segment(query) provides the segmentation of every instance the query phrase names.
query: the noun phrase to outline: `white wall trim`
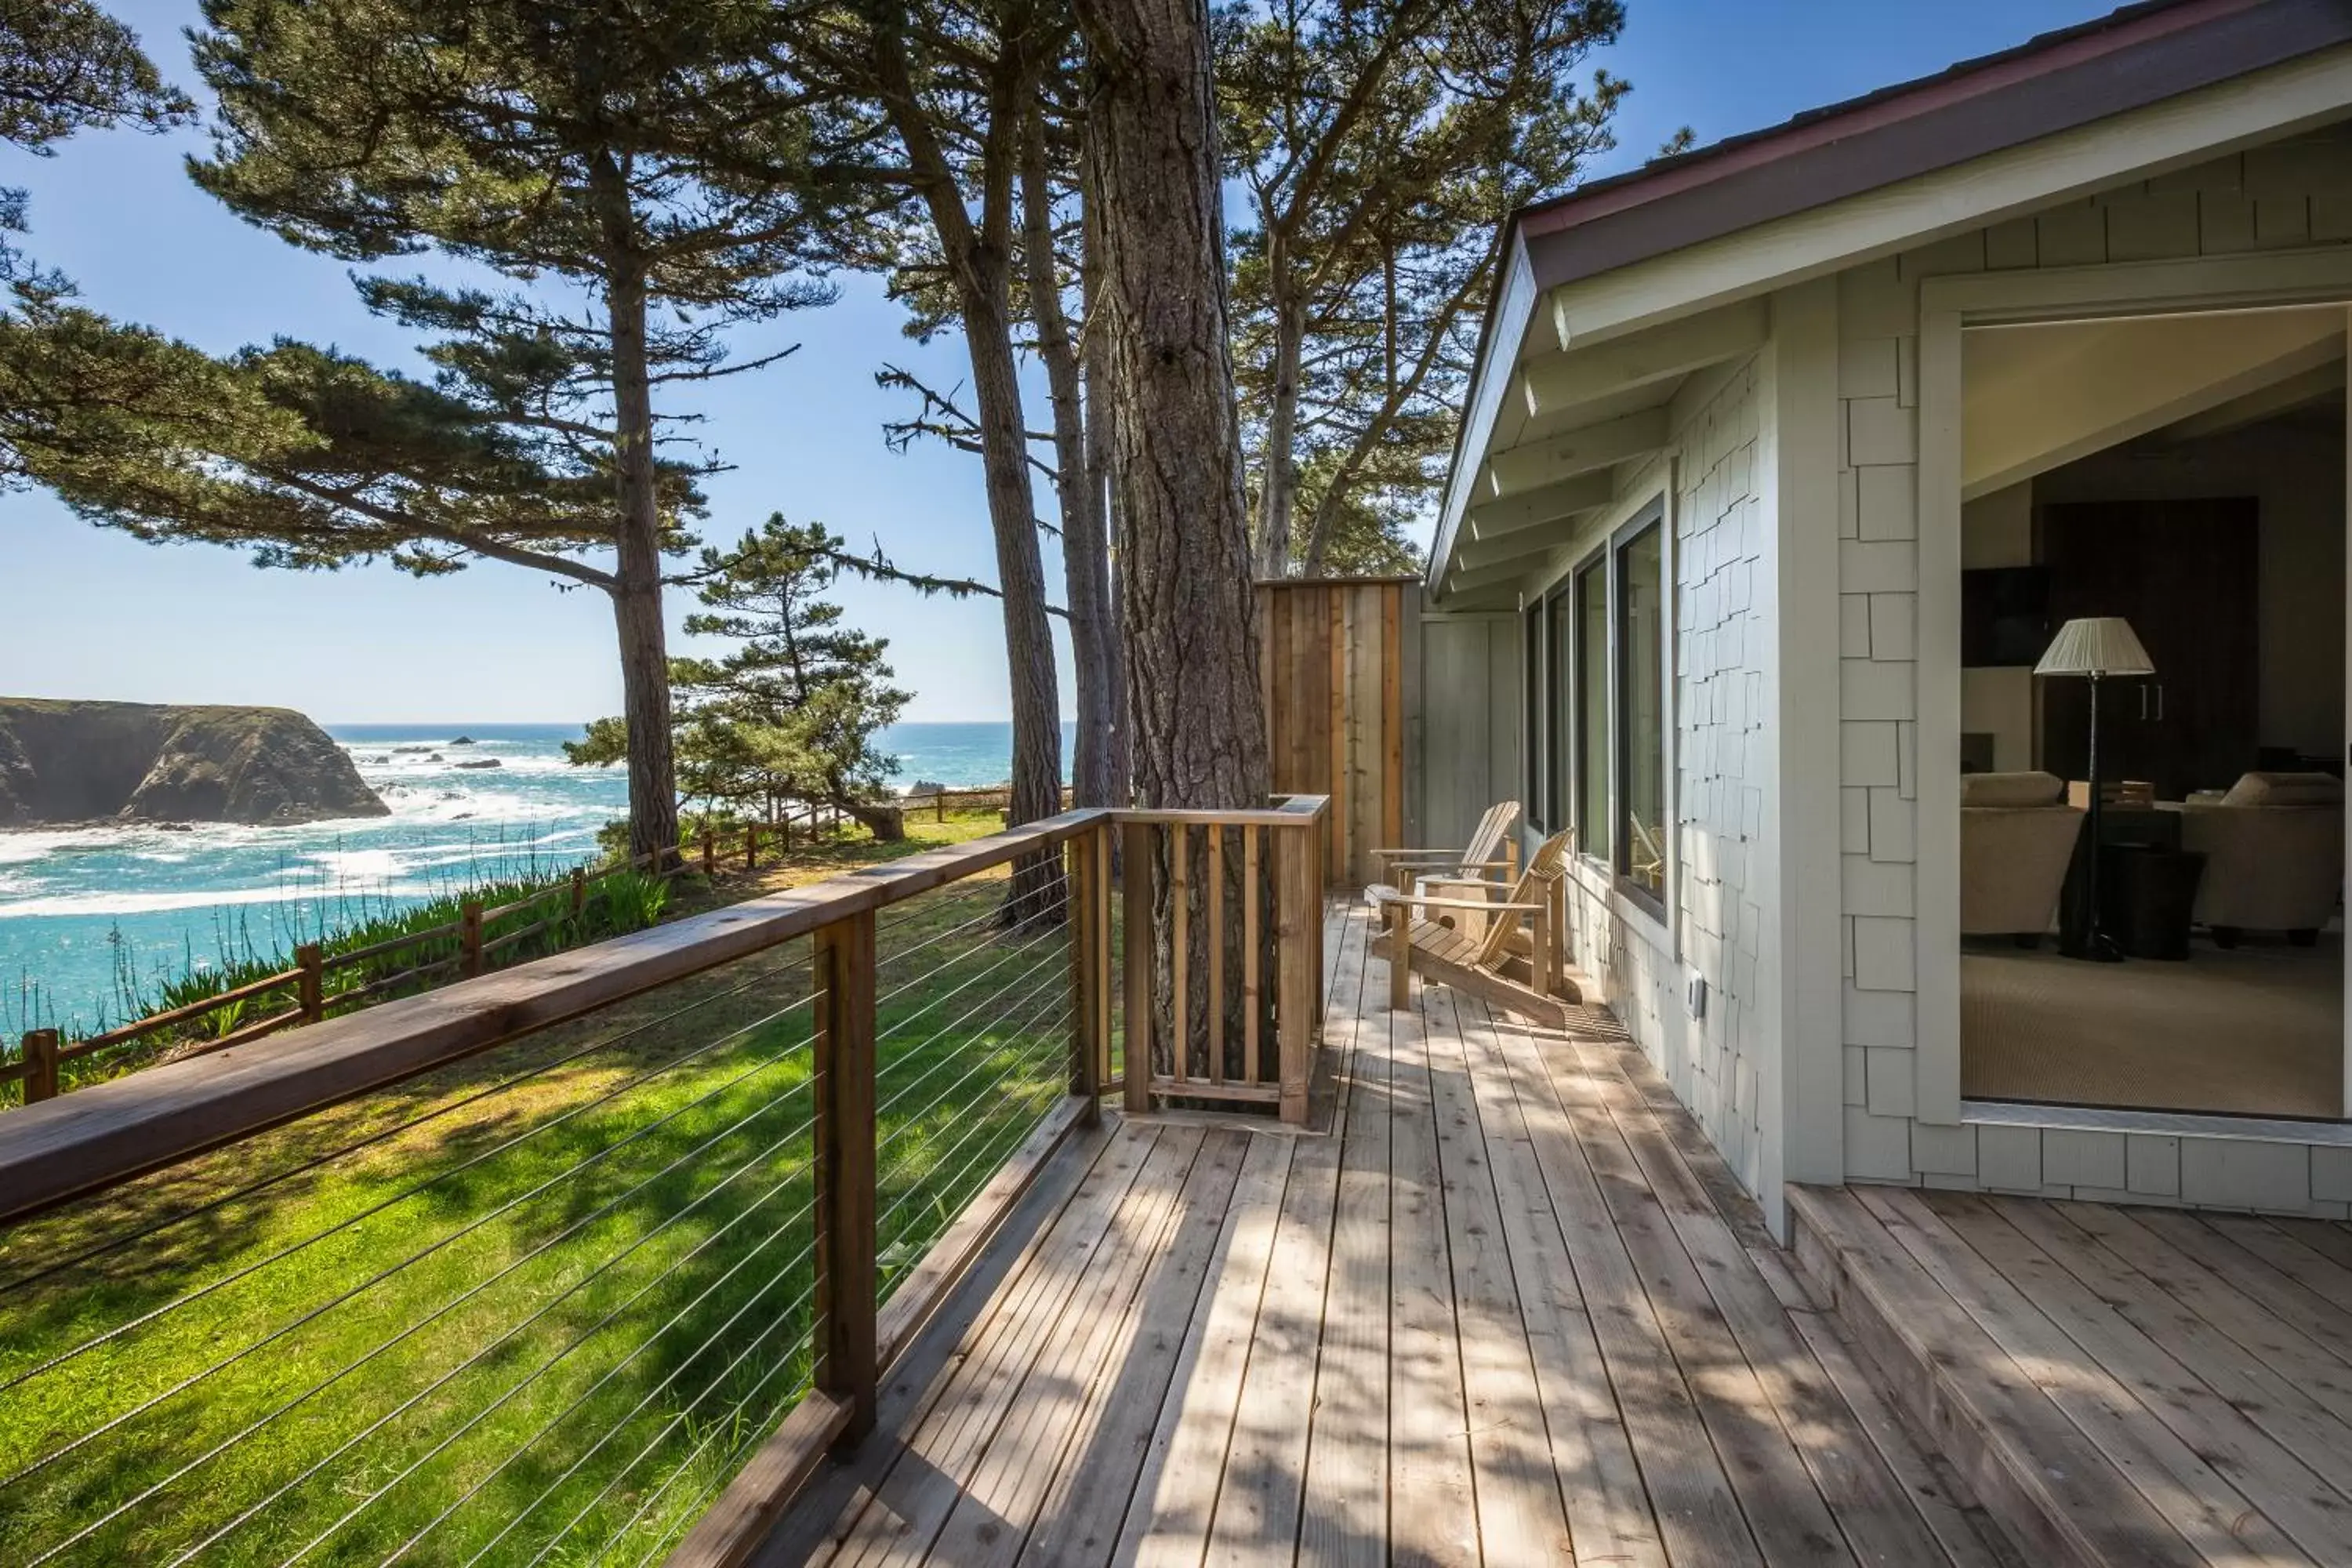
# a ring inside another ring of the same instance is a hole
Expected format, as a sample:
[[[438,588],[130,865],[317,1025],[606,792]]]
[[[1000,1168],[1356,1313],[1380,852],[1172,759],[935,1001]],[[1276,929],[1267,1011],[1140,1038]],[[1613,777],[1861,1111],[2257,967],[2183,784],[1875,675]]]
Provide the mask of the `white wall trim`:
[[[1916,1036],[1915,1120],[1937,1126],[1960,1125],[1959,783],[1963,328],[2140,313],[2163,314],[2313,304],[2352,300],[2352,250],[2336,248],[1927,278],[1920,287],[1917,468],[1917,803],[1915,920]]]
[[[1424,592],[1437,597],[1477,477],[1485,472],[1488,447],[1506,394],[1514,384],[1520,346],[1533,320],[1538,292],[1523,240],[1515,237],[1503,259],[1504,277],[1493,318],[1486,324],[1470,385],[1469,397],[1424,574]]]
[[[1786,1181],[1836,1184],[1844,1175],[1839,705],[1817,696],[1839,691],[1841,657],[1838,506],[1839,339],[1836,281],[1823,278],[1775,295],[1760,402],[1759,493],[1771,498],[1775,514],[1764,536],[1775,631],[1768,650],[1764,727],[1773,761],[1767,773],[1762,858],[1774,900],[1759,967],[1772,993],[1763,999],[1764,1016],[1777,1032],[1777,1075],[1769,1075],[1759,1089],[1766,1207],[1777,1231],[1784,1225],[1781,1196]]]

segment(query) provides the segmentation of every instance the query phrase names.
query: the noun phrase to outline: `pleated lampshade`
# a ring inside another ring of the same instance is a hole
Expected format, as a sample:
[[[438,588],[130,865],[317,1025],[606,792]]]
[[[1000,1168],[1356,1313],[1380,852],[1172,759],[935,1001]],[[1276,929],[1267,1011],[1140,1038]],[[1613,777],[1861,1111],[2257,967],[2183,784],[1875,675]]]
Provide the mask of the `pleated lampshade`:
[[[2126,620],[2122,617],[2087,617],[2069,620],[2062,627],[2033,670],[2036,676],[2143,676],[2155,673],[2151,660]]]

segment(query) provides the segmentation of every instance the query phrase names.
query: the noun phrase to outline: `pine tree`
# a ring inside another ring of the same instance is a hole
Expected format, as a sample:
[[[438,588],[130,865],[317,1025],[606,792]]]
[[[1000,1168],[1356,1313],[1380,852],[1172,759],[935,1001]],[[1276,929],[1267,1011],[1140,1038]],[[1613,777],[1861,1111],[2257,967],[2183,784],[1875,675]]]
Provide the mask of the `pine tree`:
[[[811,157],[817,118],[782,74],[782,12],[763,0],[612,0],[565,7],[513,0],[207,0],[196,63],[220,101],[214,157],[191,165],[196,182],[247,217],[304,247],[362,263],[423,251],[489,268],[519,286],[505,295],[375,278],[363,283],[369,303],[432,335],[442,395],[518,442],[564,454],[552,467],[603,479],[610,519],[594,535],[614,558],[594,580],[614,604],[628,722],[631,844],[637,854],[663,849],[677,835],[662,596],[664,553],[677,547],[677,470],[656,457],[668,441],[656,395],[777,357],[728,363],[730,330],[827,297],[803,276],[812,234],[827,221]],[[516,559],[479,535],[438,533],[404,551],[404,563],[443,571],[474,557]]]
[[[195,108],[185,96],[164,83],[131,29],[87,0],[0,0],[0,142],[39,156],[53,155],[56,143],[81,130],[129,125],[152,132],[190,121]],[[26,192],[0,186],[0,282],[49,293],[64,288],[62,279],[35,271],[5,236],[26,229]]]
[[[1622,0],[1533,0],[1525,5],[1453,0],[1280,0],[1270,5],[1230,5],[1217,15],[1217,81],[1227,170],[1244,190],[1250,220],[1233,234],[1232,264],[1238,381],[1247,421],[1260,572],[1323,571],[1344,527],[1360,535],[1340,553],[1382,552],[1360,534],[1367,519],[1420,506],[1441,482],[1507,216],[1516,205],[1567,187],[1589,157],[1612,145],[1608,125],[1625,84],[1600,71],[1586,89],[1573,74],[1591,49],[1614,40],[1624,23]]]
[[[796,42],[802,67],[873,127],[860,175],[889,219],[844,254],[856,264],[891,273],[893,289],[913,308],[918,332],[954,322],[964,337],[972,369],[971,446],[982,458],[1003,614],[1013,734],[1011,820],[1017,824],[1052,815],[1061,806],[1060,707],[1015,337],[1021,243],[1020,186],[1028,115],[1076,43],[1068,17],[1050,0],[915,0],[815,12]],[[1042,863],[1015,869],[1015,916],[1043,880]]]
[[[887,783],[898,763],[875,747],[877,732],[895,721],[909,695],[891,686],[886,642],[844,626],[842,607],[823,597],[837,578],[842,542],[819,524],[792,525],[778,513],[728,551],[703,550],[697,596],[705,609],[687,617],[688,634],[730,638],[740,646],[719,659],[678,658],[670,666],[680,793],[706,808],[772,818],[788,801],[814,802],[839,807],[886,840],[902,837],[900,814],[887,800]],[[625,727],[620,720],[601,720],[566,752],[575,764],[609,764],[625,752]]]

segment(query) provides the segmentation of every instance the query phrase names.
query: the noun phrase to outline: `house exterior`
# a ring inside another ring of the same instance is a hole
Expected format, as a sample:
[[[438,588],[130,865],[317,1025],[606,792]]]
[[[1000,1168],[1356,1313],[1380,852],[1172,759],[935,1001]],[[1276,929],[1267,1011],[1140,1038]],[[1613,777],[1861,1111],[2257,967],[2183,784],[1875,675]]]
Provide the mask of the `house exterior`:
[[[1641,169],[1515,214],[1423,588],[1415,814],[1425,842],[1445,842],[1496,797],[1527,802],[1526,834],[1580,829],[1568,918],[1577,960],[1778,1225],[1784,1183],[1883,1183],[2346,1216],[2352,1199],[2352,1139],[2344,1124],[1986,1103],[1961,1095],[1959,890],[1962,710],[2032,699],[2027,676],[1980,691],[1961,661],[1963,555],[2023,513],[2034,477],[2155,428],[2341,377],[2352,285],[2352,7],[2322,0],[2183,0],[2135,6],[2012,50]],[[2092,322],[2104,357],[2070,354],[2064,332],[2002,339],[1997,325]]]

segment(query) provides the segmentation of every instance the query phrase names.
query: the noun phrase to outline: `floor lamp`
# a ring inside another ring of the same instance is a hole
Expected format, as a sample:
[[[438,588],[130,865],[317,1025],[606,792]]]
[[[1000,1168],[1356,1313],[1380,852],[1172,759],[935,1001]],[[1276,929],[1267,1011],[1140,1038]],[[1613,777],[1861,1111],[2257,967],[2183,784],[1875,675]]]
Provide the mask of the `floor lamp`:
[[[2100,682],[2105,677],[2145,677],[2155,672],[2147,654],[2126,619],[2117,616],[2069,619],[2062,627],[2033,671],[2037,677],[2084,677],[2089,684],[2087,904],[2081,947],[2067,955],[2095,962],[2120,962],[2123,954],[2100,924],[2100,884],[2102,797],[2098,741]]]

